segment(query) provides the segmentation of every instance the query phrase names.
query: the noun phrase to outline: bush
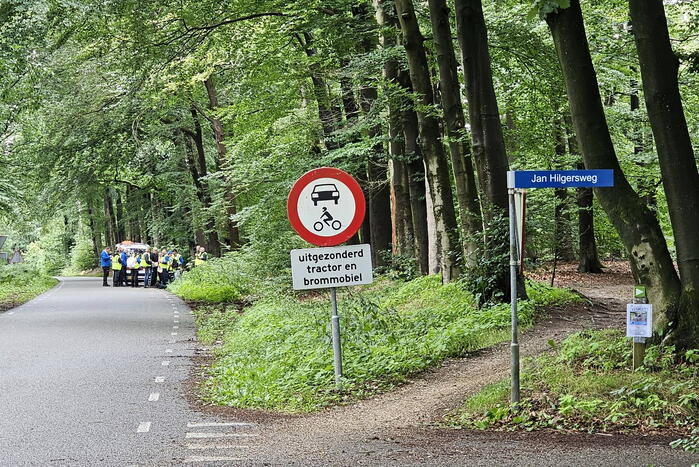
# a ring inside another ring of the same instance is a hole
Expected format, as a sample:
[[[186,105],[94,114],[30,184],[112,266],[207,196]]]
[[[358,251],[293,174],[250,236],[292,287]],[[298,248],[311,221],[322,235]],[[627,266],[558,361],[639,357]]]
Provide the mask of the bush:
[[[59,274],[62,269],[67,266],[66,254],[54,244],[48,245],[49,241],[53,242],[54,238],[49,238],[47,244],[37,241],[29,244],[27,250],[27,254],[25,258],[26,263],[36,270],[50,275]]]
[[[83,239],[76,244],[71,251],[69,268],[71,272],[79,273],[93,269],[98,266],[98,259],[94,254],[92,242],[87,239]]]
[[[246,269],[240,256],[232,254],[222,258],[213,258],[205,263],[186,272],[180,278],[169,285],[169,290],[186,300],[212,303],[231,302],[240,300],[252,290],[253,279],[246,273]]]

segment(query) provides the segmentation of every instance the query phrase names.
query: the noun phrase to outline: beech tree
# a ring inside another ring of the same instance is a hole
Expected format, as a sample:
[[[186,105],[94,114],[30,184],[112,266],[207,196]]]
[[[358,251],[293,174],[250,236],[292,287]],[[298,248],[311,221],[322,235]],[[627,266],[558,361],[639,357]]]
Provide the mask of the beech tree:
[[[662,0],[630,0],[629,4],[634,36],[639,58],[645,101],[658,154],[666,198],[677,250],[677,260],[682,287],[674,332],[674,340],[681,346],[691,348],[699,343],[699,223],[696,218],[699,207],[699,174],[685,117],[677,79],[678,60],[672,49]]]
[[[406,50],[411,79],[414,90],[417,94],[420,107],[417,113],[422,150],[436,225],[437,242],[442,276],[444,281],[448,282],[458,277],[459,272],[456,258],[459,248],[459,242],[448,168],[443,146],[440,139],[439,120],[427,109],[435,104],[428,62],[424,47],[424,39],[420,31],[411,0],[396,0],[395,4],[403,35],[403,42]]]
[[[632,188],[620,166],[610,135],[603,107],[595,72],[589,50],[581,8],[578,0],[571,0],[569,8],[559,8],[544,15],[553,37],[567,89],[572,118],[586,169],[612,169],[614,173],[614,186],[609,188],[595,188],[594,192],[616,229],[628,252],[633,273],[638,283],[647,285],[649,298],[657,310],[654,317],[656,331],[661,335],[668,334],[670,324],[675,317],[680,293],[680,284],[662,232],[657,220]]]

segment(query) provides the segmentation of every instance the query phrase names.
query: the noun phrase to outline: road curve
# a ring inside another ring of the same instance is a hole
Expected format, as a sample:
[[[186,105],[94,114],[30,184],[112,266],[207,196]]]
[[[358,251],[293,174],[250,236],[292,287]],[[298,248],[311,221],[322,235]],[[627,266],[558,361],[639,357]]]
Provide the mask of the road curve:
[[[194,323],[188,307],[173,295],[161,290],[101,287],[101,278],[64,278],[57,287],[20,307],[0,315],[0,465],[87,465],[172,464],[183,460],[183,440],[188,423],[194,417],[182,393],[190,368],[190,358],[194,352]]]

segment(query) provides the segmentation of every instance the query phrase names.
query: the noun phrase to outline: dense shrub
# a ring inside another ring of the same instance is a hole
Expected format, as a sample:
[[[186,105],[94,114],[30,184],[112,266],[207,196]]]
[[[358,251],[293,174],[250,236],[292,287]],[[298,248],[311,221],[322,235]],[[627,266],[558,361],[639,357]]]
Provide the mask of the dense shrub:
[[[94,253],[92,243],[89,239],[83,239],[78,241],[71,251],[69,268],[71,272],[79,273],[90,270],[98,266],[98,259]]]
[[[230,302],[239,300],[251,291],[252,279],[247,272],[247,268],[239,256],[231,255],[222,258],[213,258],[203,264],[185,272],[181,278],[173,282],[169,287],[172,292],[187,300],[216,303],[223,302]]]

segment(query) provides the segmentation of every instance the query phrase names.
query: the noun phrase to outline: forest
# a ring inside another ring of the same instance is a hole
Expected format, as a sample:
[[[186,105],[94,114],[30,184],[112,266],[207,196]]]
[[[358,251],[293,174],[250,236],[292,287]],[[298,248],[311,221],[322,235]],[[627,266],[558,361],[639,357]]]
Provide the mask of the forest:
[[[696,155],[699,142],[699,0],[427,0],[339,0],[119,1],[9,0],[0,6],[0,226],[9,237],[6,246],[26,250],[26,261],[50,274],[94,268],[101,248],[127,239],[191,251],[196,244],[268,283],[289,285],[289,250],[307,245],[292,230],[286,218],[286,198],[294,181],[309,169],[326,166],[339,167],[359,179],[367,200],[367,219],[351,243],[370,243],[376,270],[407,278],[440,273],[444,284],[460,280],[481,304],[508,300],[507,170],[614,169],[614,188],[535,190],[528,193],[525,268],[554,261],[577,261],[580,272],[603,273],[606,259],[628,259],[637,284],[647,285],[657,337],[687,349],[699,344],[699,178]]]

